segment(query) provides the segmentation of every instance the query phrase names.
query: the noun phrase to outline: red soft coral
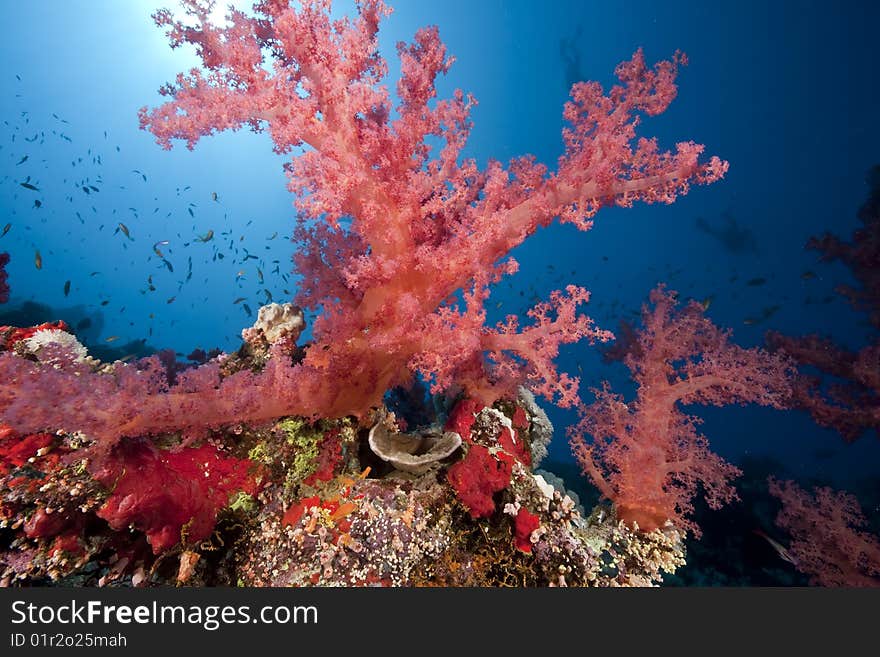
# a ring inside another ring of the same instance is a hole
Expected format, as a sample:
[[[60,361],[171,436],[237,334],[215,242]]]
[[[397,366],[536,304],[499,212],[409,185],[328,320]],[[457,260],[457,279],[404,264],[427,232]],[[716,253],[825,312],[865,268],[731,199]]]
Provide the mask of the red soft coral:
[[[463,398],[452,409],[445,425],[445,430],[459,433],[466,448],[465,456],[447,470],[447,478],[462,503],[467,507],[472,518],[490,517],[496,509],[494,495],[510,486],[514,465],[518,461],[528,466],[532,463],[530,451],[522,438],[517,437],[522,424],[529,425],[524,412],[518,407],[519,414],[515,414],[515,421],[520,422],[520,428],[511,428],[502,423],[497,423],[495,435],[491,436],[483,431],[472,434],[472,429],[478,415],[485,407],[475,399]]]
[[[457,402],[450,412],[444,427],[446,431],[457,432],[464,442],[469,439],[472,427],[475,421],[476,414],[484,407],[474,399],[464,398]]]
[[[532,549],[531,536],[534,531],[540,527],[540,518],[523,507],[518,510],[514,523],[515,534],[514,539],[516,548],[525,553],[531,553]]]
[[[494,494],[509,486],[514,461],[513,457],[503,452],[493,453],[487,448],[481,445],[470,445],[466,457],[450,467],[447,473],[448,480],[473,519],[491,516],[495,510]]]
[[[253,493],[257,487],[249,469],[250,461],[225,456],[209,445],[172,451],[158,449],[150,443],[130,441],[120,445],[104,462],[102,470],[95,477],[111,490],[110,496],[98,512],[116,531],[132,527],[144,532],[155,555],[184,541],[189,544],[210,537],[218,511],[228,503],[231,495],[238,492]]]
[[[700,529],[689,519],[693,499],[702,486],[709,507],[717,508],[737,497],[730,482],[740,471],[709,450],[706,438],[697,431],[698,418],[685,414],[679,405],[699,404],[716,405],[755,403],[783,409],[790,397],[791,363],[784,357],[756,349],[745,349],[729,342],[729,332],[717,328],[703,313],[703,307],[694,301],[677,310],[674,293],[659,287],[651,293],[652,308],[645,306],[642,312],[643,327],[625,361],[639,387],[636,400],[629,403],[606,387],[594,391],[597,400],[581,409],[581,421],[570,432],[571,445],[582,468],[604,495],[614,501],[620,518],[648,531],[663,525],[667,520],[698,535]]]
[[[10,428],[0,424],[0,476],[7,474],[15,468],[23,466],[30,459],[38,454],[40,450],[49,446],[55,441],[55,435],[42,433],[29,435],[19,438]]]

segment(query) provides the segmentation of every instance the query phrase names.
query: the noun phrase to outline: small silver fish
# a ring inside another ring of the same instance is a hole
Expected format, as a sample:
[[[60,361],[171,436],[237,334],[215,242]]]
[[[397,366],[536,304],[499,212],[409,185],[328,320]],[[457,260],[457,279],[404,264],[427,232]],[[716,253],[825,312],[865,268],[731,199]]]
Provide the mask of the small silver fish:
[[[756,529],[752,532],[765,539],[777,553],[781,559],[797,567],[797,559],[782,545],[759,529]]]

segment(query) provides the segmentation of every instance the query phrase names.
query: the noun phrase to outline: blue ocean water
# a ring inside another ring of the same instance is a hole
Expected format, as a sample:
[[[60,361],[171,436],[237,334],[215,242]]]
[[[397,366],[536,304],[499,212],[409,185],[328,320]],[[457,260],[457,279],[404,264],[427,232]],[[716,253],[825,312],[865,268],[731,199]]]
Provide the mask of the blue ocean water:
[[[437,86],[440,98],[461,87],[479,100],[467,154],[481,162],[531,153],[551,167],[561,152],[562,107],[572,83],[584,79],[612,85],[614,67],[641,46],[651,63],[684,50],[691,62],[681,73],[679,95],[665,114],[644,121],[641,134],[656,135],[664,147],[691,138],[730,163],[730,173],[719,184],[696,188],[673,204],[602,210],[589,234],[558,225],[540,231],[514,253],[521,272],[498,285],[489,304],[491,321],[520,312],[569,283],[585,286],[594,294],[587,311],[601,327],[616,330],[619,319],[631,319],[659,281],[688,298],[711,299],[709,316],[744,346],[760,345],[767,329],[795,335],[819,332],[853,348],[866,344],[871,328],[832,289],[852,277],[841,265],[818,263],[818,254],[803,249],[809,237],[828,231],[849,238],[867,193],[866,172],[880,160],[880,136],[874,123],[880,97],[873,49],[880,4],[825,2],[729,3],[557,0],[546,4],[511,0],[398,1],[379,33],[392,87],[398,72],[395,44],[434,23],[457,62]],[[52,1],[38,18],[26,3],[1,2],[10,29],[0,46],[4,66],[0,78],[0,223],[12,226],[0,240],[0,251],[9,251],[10,302],[0,309],[0,325],[26,315],[31,322],[65,318],[95,354],[116,357],[171,347],[183,357],[196,348],[234,350],[260,304],[288,300],[297,287],[290,263],[293,211],[280,156],[272,155],[269,137],[244,131],[205,138],[192,153],[181,145],[163,152],[137,124],[137,108],[159,104],[158,87],[198,62],[192,50],[172,51],[149,17],[162,2],[98,0]],[[876,506],[880,444],[871,436],[849,445],[802,413],[731,407],[698,410],[713,449],[735,463],[773,461],[781,475],[853,489],[874,489]],[[597,349],[583,343],[563,349],[559,368],[580,376],[585,389],[608,378],[619,390],[630,390],[622,365],[603,365]],[[572,462],[563,431],[575,415],[549,408],[558,432],[550,451],[553,462]],[[334,12],[352,13],[352,2],[339,2]]]

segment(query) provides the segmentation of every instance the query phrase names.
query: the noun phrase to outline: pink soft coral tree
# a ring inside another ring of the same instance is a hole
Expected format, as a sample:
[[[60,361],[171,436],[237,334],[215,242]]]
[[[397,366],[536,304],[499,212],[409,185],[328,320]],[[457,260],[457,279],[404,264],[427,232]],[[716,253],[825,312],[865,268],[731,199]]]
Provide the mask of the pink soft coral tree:
[[[718,406],[751,403],[785,409],[790,396],[793,367],[788,358],[755,348],[746,349],[729,342],[730,332],[717,328],[704,314],[704,307],[693,300],[682,308],[676,308],[675,294],[659,286],[649,296],[653,307],[645,306],[642,311],[643,327],[635,336],[624,360],[639,388],[636,399],[628,403],[606,385],[595,391],[595,402],[581,408],[581,421],[569,431],[572,448],[580,465],[603,495],[614,502],[619,518],[648,532],[670,521],[677,527],[699,533],[699,529],[689,517],[701,485],[708,505],[715,509],[737,497],[730,481],[741,473],[737,468],[709,450],[707,439],[696,430],[700,418],[686,414],[680,407],[695,404]]]
[[[683,54],[648,68],[641,51],[616,69],[620,83],[605,93],[598,83],[576,83],[565,106],[564,152],[554,173],[528,155],[504,164],[492,160],[483,170],[462,154],[470,129],[469,111],[475,100],[458,90],[446,100],[435,100],[435,78],[452,64],[434,26],[418,30],[413,43],[397,45],[402,67],[395,109],[382,81],[388,69],[377,51],[378,24],[391,11],[378,0],[361,1],[357,19],[330,20],[330,1],[308,0],[297,10],[286,0],[267,0],[255,4],[253,17],[231,8],[224,27],[209,23],[212,1],[184,0],[188,23],[175,20],[167,9],[155,13],[156,24],[167,29],[172,47],[194,44],[203,64],[160,90],[169,100],[158,108],[140,111],[141,124],[167,149],[178,138],[192,148],[203,135],[244,127],[269,132],[276,152],[293,154],[286,168],[298,211],[296,266],[303,280],[296,302],[321,312],[302,363],[278,353],[262,374],[241,373],[219,381],[215,370],[191,377],[189,386],[172,388],[134,372],[103,383],[100,399],[63,371],[47,372],[10,354],[0,355],[0,411],[9,423],[23,427],[87,427],[98,439],[259,420],[290,414],[327,417],[364,414],[390,387],[406,382],[416,371],[432,381],[435,391],[455,385],[486,402],[524,383],[565,407],[576,402],[577,380],[557,373],[552,361],[562,343],[609,337],[575,309],[589,298],[585,290],[571,286],[529,312],[532,322],[521,328],[513,317],[493,329],[485,325],[485,303],[491,284],[517,267],[507,253],[556,217],[585,231],[602,205],[630,206],[636,201],[670,203],[694,183],[711,183],[724,175],[728,164],[715,157],[700,163],[702,145],[680,142],[674,152],[660,151],[655,140],[635,137],[640,116],[661,114],[676,95],[675,76]],[[340,227],[341,218],[351,218],[350,230]]]
[[[782,482],[771,477],[769,484],[770,493],[781,501],[782,507],[776,519],[776,525],[788,532],[791,540],[788,550],[798,571],[808,575],[812,584],[829,587],[880,587],[880,540],[862,529],[868,524],[855,496],[826,487],[816,487],[811,494],[791,481]]]

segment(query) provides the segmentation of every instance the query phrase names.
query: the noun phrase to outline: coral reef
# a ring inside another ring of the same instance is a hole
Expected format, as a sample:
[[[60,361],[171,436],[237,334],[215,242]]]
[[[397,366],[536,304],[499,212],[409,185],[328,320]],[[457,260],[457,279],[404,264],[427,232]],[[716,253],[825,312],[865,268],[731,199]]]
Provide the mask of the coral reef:
[[[653,586],[685,565],[684,541],[701,536],[694,508],[718,509],[736,499],[739,468],[712,451],[689,407],[744,404],[803,409],[850,441],[880,426],[880,342],[848,350],[828,338],[767,335],[771,351],[742,348],[704,315],[709,303],[685,303],[660,284],[642,310],[640,327],[622,321],[619,339],[604,358],[624,362],[638,391],[631,401],[604,384],[582,401],[579,379],[556,368],[561,348],[576,342],[608,343],[614,336],[581,312],[591,292],[565,283],[529,309],[489,325],[490,296],[501,280],[519,269],[510,253],[555,220],[586,232],[602,208],[673,202],[694,186],[720,181],[729,165],[688,140],[664,152],[656,140],[638,135],[646,118],[663,113],[677,95],[676,75],[688,60],[681,52],[651,66],[640,49],[615,69],[616,83],[575,82],[563,108],[562,153],[552,169],[529,155],[480,165],[464,156],[475,99],[458,89],[442,100],[434,84],[454,63],[433,26],[398,45],[397,105],[385,83],[389,67],[378,51],[378,25],[392,11],[379,0],[361,0],[355,18],[331,18],[330,0],[260,0],[250,14],[231,8],[223,24],[212,23],[212,0],[182,0],[184,18],[162,9],[152,17],[173,46],[192,45],[202,63],[160,89],[165,103],[139,111],[140,125],[166,150],[178,139],[191,149],[205,136],[244,127],[267,134],[284,167],[297,211],[293,258],[300,287],[291,303],[264,305],[235,353],[194,349],[183,364],[173,350],[115,361],[110,348],[88,350],[64,321],[0,327],[0,585],[161,586]],[[869,586],[880,580],[880,548],[853,496],[822,487],[810,493],[771,478],[770,491],[783,504],[776,523],[791,535],[789,549],[760,531],[755,533],[814,583],[827,586]],[[848,241],[826,233],[807,246],[850,267],[856,283],[837,290],[880,328],[880,168],[874,169],[859,228]],[[587,509],[546,462],[554,430],[538,399],[581,413],[569,436],[579,467],[604,499]],[[756,251],[755,236],[726,214],[721,225],[697,219],[697,227],[733,253]],[[8,299],[7,254],[0,252],[0,304]],[[302,344],[306,313],[317,317]]]
[[[331,19],[329,1],[263,0],[251,15],[231,9],[224,25],[212,25],[208,0],[183,0],[184,20],[163,9],[153,16],[174,47],[193,44],[202,63],[163,87],[164,105],[140,111],[140,123],[166,149],[179,138],[191,149],[203,136],[244,127],[269,133],[276,153],[292,155],[285,168],[298,212],[294,260],[301,283],[293,304],[264,306],[237,353],[191,353],[193,365],[178,364],[172,351],[128,362],[102,362],[85,354],[63,325],[3,329],[0,356],[2,574],[6,583],[325,585],[649,585],[680,565],[689,501],[699,481],[718,504],[733,497],[728,484],[736,469],[712,455],[676,403],[779,402],[772,384],[785,360],[735,348],[690,306],[672,320],[672,298],[658,290],[643,348],[645,363],[630,365],[642,388],[632,409],[605,392],[583,421],[599,444],[578,449],[586,470],[618,508],[583,516],[575,500],[532,471],[545,456],[553,429],[534,396],[565,408],[580,407],[579,379],[557,370],[554,361],[566,343],[609,341],[613,336],[578,311],[591,297],[587,290],[570,284],[524,313],[488,326],[486,309],[491,287],[519,267],[509,253],[555,219],[586,231],[602,207],[667,202],[724,176],[728,164],[715,156],[703,161],[703,146],[682,140],[670,152],[636,132],[645,118],[663,113],[677,94],[676,75],[687,60],[681,52],[650,67],[640,49],[614,70],[618,83],[606,90],[594,82],[575,83],[562,112],[564,151],[552,171],[529,155],[484,166],[464,157],[474,99],[457,89],[449,99],[436,99],[435,79],[453,65],[435,27],[420,29],[411,44],[398,44],[401,69],[395,108],[383,80],[389,68],[378,52],[378,26],[390,10],[379,0],[363,0],[354,19]],[[387,393],[416,383],[450,402],[448,416],[426,417],[426,404],[412,433],[382,404]],[[599,427],[617,412],[633,420],[614,436]],[[298,345],[305,311],[318,313],[308,344]],[[681,352],[665,353],[660,334],[677,338]],[[670,358],[686,359],[684,368],[674,372]]]
[[[496,408],[482,408],[470,399],[459,402],[446,428],[470,426],[463,443],[481,455],[479,464],[504,453],[511,468],[500,468],[491,491],[468,492],[454,472],[471,458],[466,456],[450,467],[437,464],[416,474],[395,469],[380,478],[342,472],[319,488],[302,491],[313,493],[286,506],[268,490],[259,496],[267,502],[250,527],[239,576],[243,585],[399,586],[428,585],[439,586],[581,586],[654,585],[683,563],[682,535],[669,527],[650,533],[636,533],[605,512],[585,519],[571,498],[550,486],[509,451],[515,441],[527,446],[533,435],[527,430],[511,432],[511,419]],[[472,496],[480,497],[480,514],[474,514]],[[480,488],[480,478],[470,483]],[[521,458],[527,451],[514,450]]]
[[[527,394],[527,403],[503,399],[490,408],[470,398],[460,398],[441,433],[403,437],[387,409],[373,411],[374,427],[362,429],[350,419],[318,421],[290,416],[264,425],[216,431],[198,440],[178,433],[121,442],[94,465],[88,436],[63,431],[23,435],[4,425],[0,431],[0,582],[8,585],[59,584],[105,586],[203,585],[436,586],[654,586],[683,563],[682,533],[667,525],[652,532],[635,532],[604,508],[585,518],[575,499],[532,470],[533,452],[545,449],[547,420]],[[437,452],[413,464],[412,441],[438,440]],[[371,449],[370,436],[385,449],[402,448],[402,453],[385,460]],[[244,349],[226,357],[229,368],[250,357]],[[86,364],[113,377],[112,367],[87,357]]]

